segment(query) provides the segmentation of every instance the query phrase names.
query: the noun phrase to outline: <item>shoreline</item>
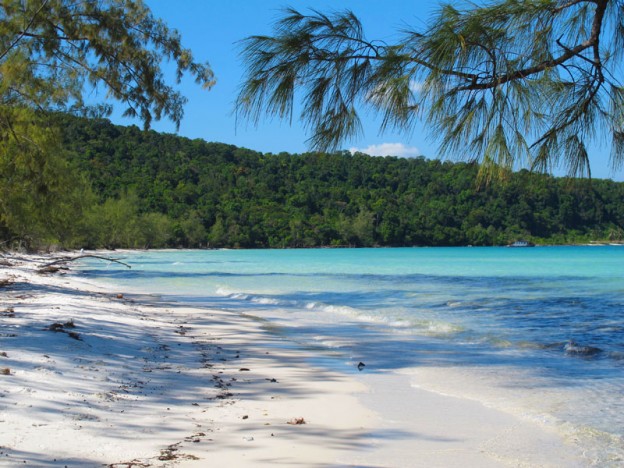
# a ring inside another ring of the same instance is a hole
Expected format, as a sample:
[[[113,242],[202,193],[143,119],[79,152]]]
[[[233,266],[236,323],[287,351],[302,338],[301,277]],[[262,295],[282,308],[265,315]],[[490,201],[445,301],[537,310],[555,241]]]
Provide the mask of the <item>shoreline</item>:
[[[269,464],[323,466],[589,466],[574,444],[546,428],[474,401],[417,388],[406,375],[373,373],[347,374],[315,364],[308,351],[254,321],[253,310],[243,314],[160,301],[158,297],[87,282],[78,276],[36,274],[37,256],[24,256],[24,263],[3,266],[0,278],[12,277],[12,283],[0,287],[3,330],[0,339],[0,369],[7,369],[0,394],[0,466],[202,466],[224,463],[228,466],[261,466]]]

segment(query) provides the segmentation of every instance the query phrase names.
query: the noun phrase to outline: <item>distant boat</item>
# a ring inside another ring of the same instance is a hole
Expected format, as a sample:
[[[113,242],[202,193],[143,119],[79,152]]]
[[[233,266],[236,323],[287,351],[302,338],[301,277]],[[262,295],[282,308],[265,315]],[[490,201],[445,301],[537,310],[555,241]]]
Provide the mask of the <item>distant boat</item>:
[[[535,247],[535,244],[525,240],[518,240],[508,245],[510,247]]]

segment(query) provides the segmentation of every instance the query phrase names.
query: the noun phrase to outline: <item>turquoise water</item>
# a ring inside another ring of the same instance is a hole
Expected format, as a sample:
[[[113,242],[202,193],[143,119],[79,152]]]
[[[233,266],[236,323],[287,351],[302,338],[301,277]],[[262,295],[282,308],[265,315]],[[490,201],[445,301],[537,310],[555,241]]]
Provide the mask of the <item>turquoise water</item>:
[[[124,255],[132,270],[91,261],[85,268],[85,275],[162,295],[168,299],[243,312],[266,320],[273,330],[310,349],[319,362],[353,372],[358,361],[366,362],[366,372],[405,372],[420,368],[418,386],[478,399],[488,404],[554,424],[591,444],[591,458],[605,464],[622,462],[624,425],[624,246],[587,247],[350,249],[175,251],[135,252]],[[441,369],[449,379],[439,379]],[[457,374],[466,384],[457,385]]]

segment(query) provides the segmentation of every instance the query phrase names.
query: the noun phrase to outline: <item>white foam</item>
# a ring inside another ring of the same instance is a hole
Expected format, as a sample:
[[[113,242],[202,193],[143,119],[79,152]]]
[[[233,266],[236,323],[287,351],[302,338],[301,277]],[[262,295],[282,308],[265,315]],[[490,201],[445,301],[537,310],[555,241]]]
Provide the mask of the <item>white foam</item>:
[[[266,297],[252,297],[250,300],[255,303],[265,305],[284,305],[284,302],[277,299]]]
[[[521,369],[503,366],[493,368],[485,366],[441,367],[427,366],[418,368],[404,369],[401,373],[410,376],[410,383],[413,388],[426,390],[440,395],[477,401],[487,407],[508,413],[559,434],[566,440],[582,448],[588,459],[592,460],[592,466],[618,466],[624,458],[624,441],[621,436],[607,432],[606,428],[614,423],[608,419],[619,420],[622,408],[616,405],[608,412],[598,410],[596,407],[604,404],[604,399],[620,394],[622,390],[621,385],[604,383],[600,385],[565,385],[560,382],[552,382],[548,378],[538,376],[533,369]],[[593,419],[594,423],[600,422],[604,427],[590,423],[592,427],[587,423]]]

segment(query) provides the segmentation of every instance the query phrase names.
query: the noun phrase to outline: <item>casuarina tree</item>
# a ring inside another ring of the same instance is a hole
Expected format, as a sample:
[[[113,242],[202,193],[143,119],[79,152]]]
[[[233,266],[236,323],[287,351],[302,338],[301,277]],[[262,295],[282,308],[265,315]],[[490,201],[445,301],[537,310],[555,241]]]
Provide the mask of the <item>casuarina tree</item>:
[[[360,113],[372,111],[382,116],[381,130],[391,128],[409,132],[421,118],[439,140],[442,155],[465,155],[479,161],[487,174],[521,165],[547,171],[563,163],[573,175],[590,175],[589,144],[606,138],[612,149],[611,161],[616,170],[624,160],[624,88],[622,84],[622,55],[624,51],[624,0],[496,0],[441,5],[424,30],[406,29],[396,44],[368,39],[358,18],[350,11],[327,14],[314,10],[306,14],[287,8],[275,24],[272,36],[250,36],[242,42],[242,57],[248,69],[237,100],[237,110],[241,116],[256,122],[265,115],[292,118],[296,103],[300,99],[301,119],[311,133],[309,141],[313,149],[333,149],[362,131]]]

